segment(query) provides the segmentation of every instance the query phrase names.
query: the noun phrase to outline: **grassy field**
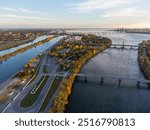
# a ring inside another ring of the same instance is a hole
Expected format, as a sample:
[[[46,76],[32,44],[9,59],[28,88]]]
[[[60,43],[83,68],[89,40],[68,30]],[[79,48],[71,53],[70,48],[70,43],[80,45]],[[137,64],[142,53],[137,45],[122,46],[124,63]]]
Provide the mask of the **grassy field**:
[[[48,76],[42,76],[38,83],[37,82],[36,87],[34,87],[25,97],[21,102],[20,104],[21,105],[19,106],[24,108],[32,106],[39,96],[48,79],[50,77]],[[33,89],[36,90],[34,93],[30,93],[34,90]]]
[[[40,112],[44,111],[46,107],[50,101],[52,97],[56,91],[59,86],[59,85],[61,82],[63,78],[64,77],[55,77],[55,78],[52,83],[50,87],[49,86],[49,90],[47,94],[41,107],[39,111]]]

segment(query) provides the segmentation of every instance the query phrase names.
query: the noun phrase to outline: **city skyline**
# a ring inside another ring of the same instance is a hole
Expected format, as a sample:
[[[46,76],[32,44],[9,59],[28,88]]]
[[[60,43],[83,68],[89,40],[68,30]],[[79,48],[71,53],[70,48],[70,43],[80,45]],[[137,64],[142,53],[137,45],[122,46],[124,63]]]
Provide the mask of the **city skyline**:
[[[150,6],[150,1],[146,0],[134,0],[134,2],[129,0],[78,0],[74,1],[68,0],[60,0],[52,1],[46,0],[42,1],[30,0],[0,0],[0,27],[3,28],[117,28],[121,27],[130,28],[150,28],[150,18],[147,16],[150,11],[149,4]]]

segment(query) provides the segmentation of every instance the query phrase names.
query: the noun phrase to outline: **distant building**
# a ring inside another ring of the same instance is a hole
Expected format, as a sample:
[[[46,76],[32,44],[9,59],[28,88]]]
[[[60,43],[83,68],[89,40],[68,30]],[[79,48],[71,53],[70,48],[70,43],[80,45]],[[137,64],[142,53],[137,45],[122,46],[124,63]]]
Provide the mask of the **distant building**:
[[[65,34],[66,32],[62,30],[54,30],[56,31],[51,31],[50,34]]]
[[[59,54],[67,53],[71,50],[69,49],[65,49],[57,51]]]
[[[10,35],[14,34],[12,32],[8,32],[9,36]]]
[[[4,36],[9,36],[13,34],[12,32],[4,32]]]
[[[77,42],[81,41],[82,37],[80,36],[75,36],[65,41],[71,41],[72,42],[76,41]]]
[[[82,37],[81,36],[77,36],[75,37],[76,41],[81,41]]]
[[[33,37],[35,35],[32,33],[28,33],[24,35],[27,37]]]
[[[20,33],[16,33],[18,34],[12,34],[13,37],[20,37]]]

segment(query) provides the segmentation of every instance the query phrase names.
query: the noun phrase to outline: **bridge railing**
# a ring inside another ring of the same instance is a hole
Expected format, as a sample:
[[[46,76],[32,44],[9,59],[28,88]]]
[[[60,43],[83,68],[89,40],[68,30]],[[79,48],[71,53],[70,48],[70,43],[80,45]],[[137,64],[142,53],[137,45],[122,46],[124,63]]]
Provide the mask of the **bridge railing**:
[[[124,84],[127,83],[134,84],[134,86],[136,85],[138,87],[144,86],[148,87],[149,83],[150,85],[150,80],[138,78],[133,78],[120,76],[104,75],[97,73],[98,74],[86,73],[75,73],[63,72],[60,72],[56,73],[47,74],[45,75],[54,76],[63,76],[63,77],[71,74],[81,78],[85,81],[83,82],[87,82],[90,78],[91,80],[91,78],[98,79],[100,84],[103,84],[106,80],[106,82],[112,80],[116,82],[117,82],[118,85],[120,85],[124,83]]]
[[[140,47],[138,45],[134,45],[130,44],[132,45],[126,44],[112,44],[111,47],[112,48],[127,49],[138,49]]]

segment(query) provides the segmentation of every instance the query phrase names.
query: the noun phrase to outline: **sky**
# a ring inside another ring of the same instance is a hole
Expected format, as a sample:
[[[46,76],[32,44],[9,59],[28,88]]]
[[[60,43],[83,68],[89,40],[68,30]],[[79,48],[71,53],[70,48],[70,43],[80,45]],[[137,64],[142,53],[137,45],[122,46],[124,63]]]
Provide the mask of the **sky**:
[[[118,28],[122,27],[129,28],[150,28],[150,0],[0,0],[0,28]]]

